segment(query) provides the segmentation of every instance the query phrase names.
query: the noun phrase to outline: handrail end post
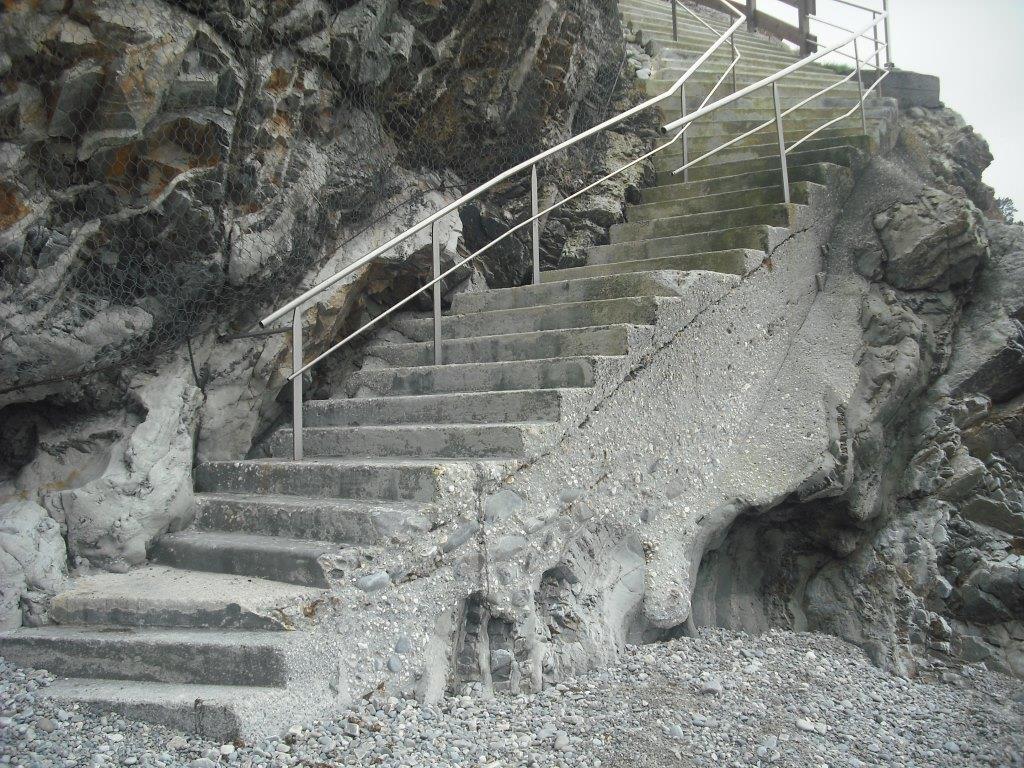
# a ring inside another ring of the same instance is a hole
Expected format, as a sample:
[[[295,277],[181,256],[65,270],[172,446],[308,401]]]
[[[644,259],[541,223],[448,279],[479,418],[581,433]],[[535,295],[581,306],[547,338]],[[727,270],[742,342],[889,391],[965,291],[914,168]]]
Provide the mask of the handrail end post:
[[[293,421],[293,460],[298,461],[303,460],[303,376],[301,372],[292,379]],[[292,332],[292,353],[293,373],[300,371],[303,366],[302,306],[293,309]]]
[[[433,295],[433,327],[434,337],[433,341],[434,351],[434,365],[443,365],[443,346],[441,330],[442,292],[442,282],[439,278],[441,274],[440,251],[440,241],[438,233],[438,224],[436,220],[431,227],[432,249],[432,280],[436,281],[433,285],[432,291]]]
[[[540,284],[541,280],[540,257],[540,231],[539,208],[539,193],[537,163],[531,167],[531,204],[532,226],[532,263],[533,269],[532,276],[534,285]]]
[[[780,160],[784,202],[788,205],[791,201],[788,173],[786,145],[782,117],[781,100],[777,82],[772,84],[773,95],[780,155]]]

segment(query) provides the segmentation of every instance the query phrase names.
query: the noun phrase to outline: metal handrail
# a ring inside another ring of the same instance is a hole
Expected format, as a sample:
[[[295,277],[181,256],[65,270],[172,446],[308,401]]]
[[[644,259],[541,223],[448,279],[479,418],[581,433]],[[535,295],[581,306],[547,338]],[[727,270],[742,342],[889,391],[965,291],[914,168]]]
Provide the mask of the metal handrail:
[[[886,30],[885,51],[889,50],[887,0],[882,1],[887,7],[881,12],[869,8],[874,21],[841,43],[812,54],[770,76],[742,89],[737,89],[737,66],[741,57],[735,43],[734,33],[746,20],[746,16],[735,7],[731,0],[718,0],[736,20],[717,39],[667,90],[497,175],[311,288],[261,320],[263,328],[290,313],[292,317],[292,372],[288,378],[293,384],[293,456],[297,460],[302,458],[302,374],[376,324],[427,291],[433,289],[435,364],[442,364],[441,321],[441,285],[444,279],[523,228],[533,226],[533,282],[540,283],[539,224],[544,216],[647,159],[681,141],[684,165],[672,173],[683,173],[686,179],[688,168],[773,124],[777,125],[785,202],[790,202],[786,156],[798,146],[829,126],[848,117],[859,108],[866,131],[864,100],[884,79],[888,71],[864,91],[857,41],[884,21]],[[428,227],[432,227],[433,275],[430,281],[344,338],[308,363],[303,364],[302,312],[312,300],[356,270]],[[681,117],[661,127],[663,133],[676,132],[668,141],[546,208],[539,211],[537,165],[547,158],[667,100],[679,92]],[[513,176],[527,169],[531,170],[531,216],[515,225],[444,272],[440,268],[440,243],[437,226],[441,219]],[[688,159],[687,130],[694,122],[767,86],[772,86],[775,105],[775,118],[692,161]],[[856,71],[783,112],[777,83],[789,75],[852,43],[857,64]],[[859,102],[846,114],[821,126],[787,148],[782,123],[784,117],[852,79],[855,74],[858,80]],[[733,60],[696,110],[688,114],[685,87],[688,80],[728,39],[731,43]],[[731,73],[733,77],[733,94],[708,104]],[[681,7],[713,31],[718,32],[677,0],[670,0],[673,19],[673,34],[677,34],[676,7]],[[881,50],[876,38],[875,56]]]

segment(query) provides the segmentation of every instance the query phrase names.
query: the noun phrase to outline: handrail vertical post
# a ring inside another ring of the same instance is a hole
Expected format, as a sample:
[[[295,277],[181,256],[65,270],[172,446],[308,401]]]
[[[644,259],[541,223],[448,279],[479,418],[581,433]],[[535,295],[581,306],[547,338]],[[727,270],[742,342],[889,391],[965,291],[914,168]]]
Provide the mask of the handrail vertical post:
[[[865,100],[864,87],[861,64],[859,56],[859,47],[857,39],[854,39],[854,52],[859,94],[860,114],[861,112],[862,129],[864,134],[868,133],[865,106]]]
[[[433,327],[434,365],[443,365],[443,354],[441,328],[441,317],[442,281],[438,280],[441,274],[440,251],[440,241],[438,233],[438,222],[436,221],[431,225],[432,245],[432,279],[436,281],[433,285]]]
[[[881,62],[881,48],[879,44],[878,21],[878,13],[873,10],[872,15],[873,20],[875,23],[873,27],[873,35],[875,54],[875,65],[877,70],[881,70],[882,67]]]
[[[737,59],[738,53],[735,41],[735,36],[734,34],[730,36],[730,39],[733,63],[734,65],[732,71],[732,80],[733,94],[738,90],[738,66]]]
[[[883,10],[885,14],[884,23],[884,28],[886,48],[886,68],[893,68],[891,40],[891,17],[890,4],[889,0],[883,0]]]
[[[678,42],[678,28],[677,13],[676,0],[669,0],[671,6],[672,28],[673,40]]]
[[[292,393],[293,407],[293,460],[300,461],[303,457],[303,375],[298,375],[292,379],[293,389]],[[300,370],[303,366],[302,306],[298,306],[293,312],[292,329],[292,356],[293,372]]]
[[[779,90],[777,82],[772,84],[774,105],[776,117],[776,121],[780,154],[782,180],[784,199],[785,204],[791,203],[789,184],[785,139],[782,118],[782,111]]]
[[[746,0],[746,11],[748,32],[757,32],[757,9],[756,4],[757,0]]]
[[[540,257],[540,221],[538,217],[539,211],[539,200],[538,177],[537,165],[533,164],[531,171],[531,193],[532,233],[533,279],[533,284],[540,284],[541,280]]]
[[[687,166],[689,162],[688,135],[688,126],[685,126],[681,136],[681,144],[683,161],[683,165]],[[680,102],[681,118],[687,117],[687,110],[686,89],[685,84],[680,86]],[[688,167],[684,169],[684,182],[689,182],[690,178],[690,172]]]

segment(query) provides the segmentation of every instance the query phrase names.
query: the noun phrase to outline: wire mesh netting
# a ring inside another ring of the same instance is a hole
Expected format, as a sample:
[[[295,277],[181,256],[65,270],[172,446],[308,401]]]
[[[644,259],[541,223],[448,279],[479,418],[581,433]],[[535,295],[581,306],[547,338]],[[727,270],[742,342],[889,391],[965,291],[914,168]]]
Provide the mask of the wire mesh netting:
[[[495,2],[488,0],[119,0],[8,0],[0,24],[0,391],[8,392],[146,361],[213,329],[243,331],[272,303],[289,298],[302,277],[355,233],[374,228],[428,192],[464,190],[605,117],[628,85],[623,40],[613,0]],[[552,183],[587,176],[607,140],[600,136],[541,170]],[[496,205],[523,192],[521,180],[497,193]],[[562,241],[545,249],[546,259],[558,260]]]

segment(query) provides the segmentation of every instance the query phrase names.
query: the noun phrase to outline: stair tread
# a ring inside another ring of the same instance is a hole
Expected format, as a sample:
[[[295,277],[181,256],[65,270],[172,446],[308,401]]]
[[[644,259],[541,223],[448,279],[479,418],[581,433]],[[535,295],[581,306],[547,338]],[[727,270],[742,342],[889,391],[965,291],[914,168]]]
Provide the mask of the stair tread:
[[[281,697],[281,689],[273,687],[216,685],[187,683],[173,683],[95,678],[60,678],[38,692],[46,698],[69,699],[85,703],[116,701],[128,704],[145,703],[191,707],[199,698],[206,707],[212,705],[231,708],[242,699],[263,693],[269,696]]]
[[[323,590],[253,577],[179,569],[158,565],[147,565],[122,574],[105,573],[81,577],[73,582],[71,588],[58,594],[54,600],[59,602],[116,599],[127,601],[175,603],[191,606],[199,604],[238,604],[243,602],[250,607],[271,609],[307,599],[320,594]]]
[[[643,327],[634,323],[612,323],[612,324],[549,329],[534,331],[519,331],[507,333],[472,336],[443,339],[444,344],[456,342],[483,341],[490,339],[521,339],[532,336],[574,333],[593,333],[624,329]],[[407,347],[413,345],[433,346],[433,341],[402,340],[404,341],[388,341],[376,342],[366,345],[365,350],[370,354],[374,349],[383,348]],[[513,311],[511,310],[483,310],[479,312],[470,312],[459,314],[445,314],[444,317],[466,317],[487,314],[494,311]],[[539,304],[515,309],[515,310],[545,308],[555,306],[555,304]],[[432,318],[416,317],[410,319],[428,320]],[[589,304],[594,302],[575,302],[581,304]],[[544,359],[557,359],[555,358],[540,358]]]
[[[48,625],[41,627],[24,627],[6,632],[0,633],[0,642],[13,639],[54,640],[80,639],[89,641],[114,642],[121,640],[146,642],[157,644],[172,644],[185,643],[227,647],[263,645],[279,648],[287,641],[281,632],[261,630],[233,630],[229,632],[220,629],[198,628],[134,627],[94,625]]]
[[[163,536],[160,542],[183,543],[208,547],[216,546],[220,548],[241,547],[248,549],[271,551],[287,550],[307,556],[318,554],[328,550],[335,550],[342,546],[337,543],[307,539],[299,539],[253,533],[209,530],[187,530]]]
[[[234,502],[241,504],[261,504],[285,507],[306,507],[313,505],[345,512],[370,512],[376,510],[419,512],[425,505],[421,503],[404,501],[306,497],[275,494],[257,494],[200,492],[195,494],[195,498],[200,501]]]

